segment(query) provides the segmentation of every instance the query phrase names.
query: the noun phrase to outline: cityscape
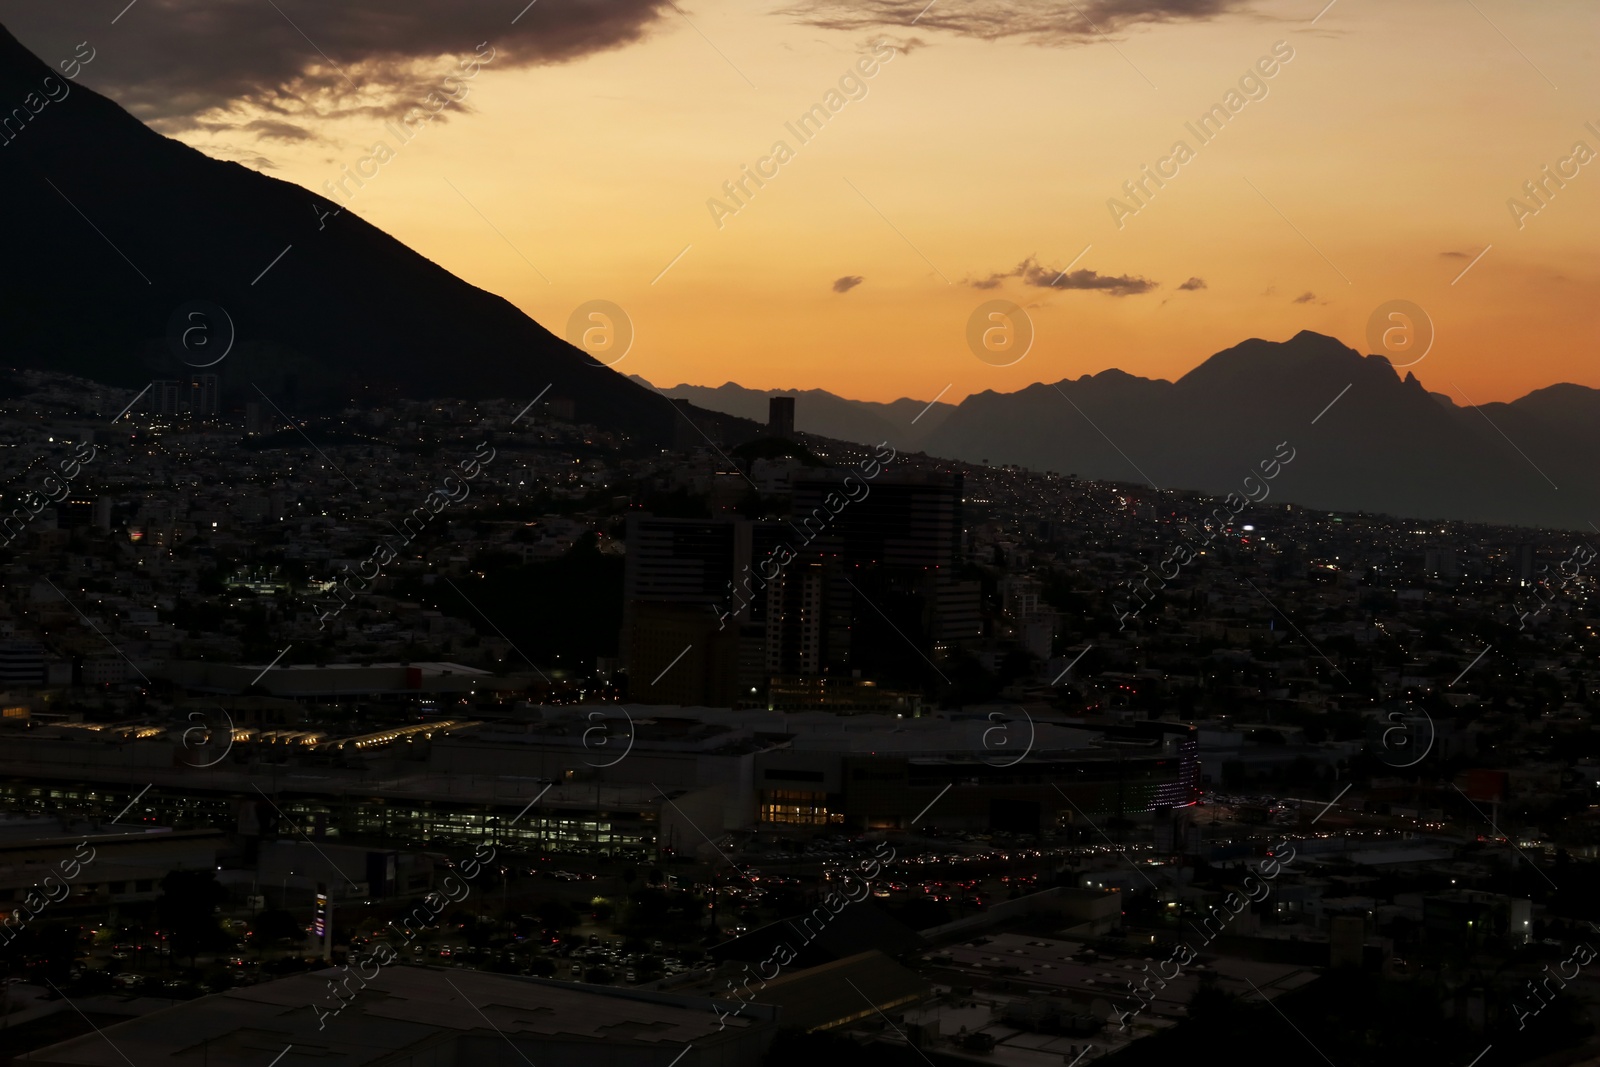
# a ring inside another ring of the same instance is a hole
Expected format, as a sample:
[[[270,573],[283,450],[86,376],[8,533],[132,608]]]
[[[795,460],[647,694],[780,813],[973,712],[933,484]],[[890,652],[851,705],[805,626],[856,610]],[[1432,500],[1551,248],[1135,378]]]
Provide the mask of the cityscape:
[[[604,110],[607,64],[697,64],[699,78],[784,80],[811,33],[771,150],[703,161],[714,232],[761,231],[846,135],[943,50],[978,68],[1094,62],[1133,81],[1181,48],[1219,85],[1150,119],[1198,142],[1104,168],[1129,174],[1090,247],[1167,225],[1200,264],[1208,234],[1160,214],[1316,63],[1409,14],[1224,2],[804,3],[779,11],[629,2],[441,15],[410,4],[331,11],[139,0],[65,14],[5,5],[0,21],[0,187],[13,203],[0,387],[0,1061],[63,1067],[445,1067],[470,1061],[516,1067],[797,1067],[814,1063],[1130,1067],[1267,1047],[1309,1064],[1600,1065],[1600,785],[1593,461],[1600,397],[1592,367],[1531,346],[1491,367],[1480,353],[1509,327],[1473,325],[1484,297],[1331,298],[1333,261],[1281,211],[1282,309],[1260,331],[1181,304],[1225,287],[1226,254],[1202,278],[1108,258],[945,273],[850,180],[874,235],[933,295],[903,298],[905,383],[885,385],[869,351],[788,361],[820,318],[833,322],[841,353],[883,261],[818,285],[798,312],[777,298],[737,380],[714,355],[739,335],[748,247],[729,251],[722,283],[682,279],[717,252],[703,232],[654,278],[703,314],[702,356],[650,294],[562,303],[536,265],[581,259],[566,213],[606,215],[562,176],[525,176],[552,235],[531,258],[462,192],[454,202],[526,275],[463,271],[401,177],[512,121],[493,92],[532,108],[570,87]],[[1541,93],[1535,27],[1593,31],[1591,11],[1467,3],[1484,35],[1443,45],[1462,58],[1486,51]],[[1517,232],[1559,208],[1585,237],[1576,145],[1510,210]],[[158,70],[162,48],[221,28],[250,40]],[[1589,253],[1561,278],[1585,352]],[[1120,334],[1190,330],[1182,366]],[[1579,46],[1546,36],[1541,59],[1579,86]],[[165,232],[183,203],[211,230],[195,245]],[[952,322],[947,350],[916,355],[928,320]],[[339,130],[381,123],[403,158]],[[1441,286],[1465,285],[1489,248],[1451,263]],[[822,263],[831,230],[787,237]],[[1165,289],[1142,327],[1121,308]],[[1338,258],[1360,259],[1309,211]],[[666,226],[641,200],[638,234]],[[644,130],[657,105],[629,96]],[[897,169],[858,173],[876,191]],[[684,166],[663,149],[663,184]]]

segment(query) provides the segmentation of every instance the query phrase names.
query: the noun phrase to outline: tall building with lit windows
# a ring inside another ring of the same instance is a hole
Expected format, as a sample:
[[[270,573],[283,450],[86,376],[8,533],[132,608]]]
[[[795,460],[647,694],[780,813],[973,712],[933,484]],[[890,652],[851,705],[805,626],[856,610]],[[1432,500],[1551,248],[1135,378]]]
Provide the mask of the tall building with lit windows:
[[[160,416],[173,416],[179,414],[185,403],[187,390],[185,383],[175,380],[155,380],[150,383],[144,399],[144,410],[149,414]]]
[[[730,518],[688,519],[643,516],[628,522],[621,649],[630,676],[630,696],[643,701],[725,705],[764,687],[768,666],[764,650],[769,594],[754,569],[783,537],[782,524]],[[664,675],[659,673],[677,653],[686,649],[685,658]]]
[[[960,474],[927,471],[903,472],[890,469],[860,486],[846,482],[851,470],[813,470],[794,476],[791,526],[806,540],[803,557],[824,561],[820,667],[822,671],[898,679],[908,683],[922,676],[930,658],[949,654],[982,637],[980,589],[959,575],[963,557],[963,482]]]
[[[765,661],[768,675],[815,675],[821,673],[823,662],[823,608],[828,572],[822,561],[795,561],[778,574],[764,589],[766,603],[765,634]]]
[[[198,374],[191,377],[189,385],[189,410],[197,418],[216,418],[220,409],[220,377],[216,374]]]

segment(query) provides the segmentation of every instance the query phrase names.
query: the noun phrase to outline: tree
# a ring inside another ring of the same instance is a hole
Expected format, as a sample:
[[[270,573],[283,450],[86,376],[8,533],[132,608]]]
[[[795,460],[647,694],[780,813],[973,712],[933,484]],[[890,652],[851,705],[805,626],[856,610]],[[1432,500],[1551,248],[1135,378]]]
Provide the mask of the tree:
[[[254,938],[258,949],[284,941],[302,939],[305,935],[305,926],[288,911],[281,909],[269,909],[259,913],[254,920],[253,927]]]
[[[207,869],[170,871],[160,882],[162,894],[157,901],[157,913],[166,932],[174,955],[188,955],[192,968],[198,951],[219,946],[223,935],[214,911],[227,899],[227,891],[216,880],[214,871]]]
[[[32,961],[29,971],[34,981],[42,983],[46,980],[65,984],[76,954],[78,933],[77,927],[57,922],[43,922],[23,928],[18,957]]]
[[[576,911],[565,902],[557,899],[548,899],[540,902],[535,911],[536,916],[544,929],[560,933],[567,931],[577,924],[580,917]]]

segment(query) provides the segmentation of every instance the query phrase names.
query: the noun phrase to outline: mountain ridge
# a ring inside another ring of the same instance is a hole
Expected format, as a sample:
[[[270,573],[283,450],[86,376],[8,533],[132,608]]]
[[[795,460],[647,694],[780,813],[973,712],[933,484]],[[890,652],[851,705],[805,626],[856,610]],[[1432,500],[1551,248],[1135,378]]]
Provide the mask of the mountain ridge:
[[[624,377],[556,336],[501,297],[471,285],[328,198],[162,137],[114,103],[40,62],[0,25],[0,146],[0,193],[13,206],[5,246],[10,284],[0,287],[0,322],[9,362],[131,387],[189,373],[172,335],[176,312],[199,299],[223,308],[237,327],[236,343],[219,368],[225,400],[256,399],[255,389],[296,415],[403,397],[548,397],[570,400],[576,418],[654,445],[681,437],[685,411],[643,380]],[[1175,381],[1139,377],[1115,368],[1007,393],[974,393],[959,404],[849,401],[823,390],[798,390],[797,427],[842,441],[878,442],[961,461],[1005,463],[1162,487],[1227,493],[1281,442],[1294,442],[1297,458],[1273,492],[1309,507],[1586,529],[1600,491],[1600,471],[1587,461],[1600,444],[1600,390],[1560,382],[1513,401],[1462,407],[1380,356],[1365,356],[1326,335],[1303,330],[1284,342],[1252,337],[1211,356]],[[714,438],[752,435],[773,392],[728,384],[711,391],[685,386],[697,430]]]
[[[257,387],[296,416],[398,397],[521,397],[571,400],[577,420],[624,431],[639,442],[670,443],[680,416],[668,400],[637,385],[556,336],[503,298],[469,284],[330,199],[233,162],[216,160],[151,130],[112,101],[53,71],[0,26],[0,106],[23,109],[0,148],[0,196],[28,208],[9,217],[6,253],[12,283],[0,288],[0,315],[10,364],[60,370],[126,388],[190,373],[170,326],[176,311],[197,300],[223,308],[236,330],[236,344],[218,367],[226,403],[259,399]],[[695,420],[713,431],[732,424],[723,415],[703,411]],[[41,103],[45,83],[59,102]]]
[[[1543,387],[1513,401],[1462,407],[1449,395],[1430,393],[1416,374],[1381,355],[1363,355],[1334,338],[1304,329],[1284,342],[1252,337],[1207,358],[1177,380],[1139,377],[1115,368],[1051,383],[1035,382],[1007,394],[985,389],[944,410],[931,430],[908,436],[904,422],[885,438],[904,447],[959,461],[1003,463],[1100,479],[1225,494],[1285,440],[1300,450],[1275,489],[1285,500],[1320,509],[1373,511],[1424,519],[1454,519],[1591,530],[1584,500],[1600,500],[1600,478],[1580,458],[1600,447],[1600,390],[1567,382]],[[841,411],[855,404],[882,407],[813,389]],[[804,401],[796,405],[797,428],[815,429]],[[695,394],[701,403],[716,407],[718,389]]]

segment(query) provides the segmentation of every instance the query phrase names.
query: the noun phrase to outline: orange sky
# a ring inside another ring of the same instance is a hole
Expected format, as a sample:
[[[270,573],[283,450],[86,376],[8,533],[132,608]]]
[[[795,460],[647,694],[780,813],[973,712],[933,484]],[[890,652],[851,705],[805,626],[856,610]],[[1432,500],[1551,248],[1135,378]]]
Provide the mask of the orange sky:
[[[882,31],[901,47],[806,145],[785,128],[869,53],[871,32],[799,25],[779,4],[699,0],[655,24],[641,42],[560,65],[525,68],[490,61],[470,83],[470,113],[420,131],[351,201],[350,208],[469,281],[505,296],[557,333],[580,302],[607,298],[630,314],[638,340],[617,368],[658,382],[825,389],[861,399],[960,397],[1113,368],[1171,378],[1246,337],[1286,338],[1303,327],[1331,334],[1364,351],[1371,312],[1393,298],[1422,305],[1437,328],[1435,345],[1414,371],[1432,389],[1483,403],[1563,380],[1600,387],[1591,354],[1600,316],[1594,292],[1600,231],[1600,164],[1581,167],[1520,229],[1506,202],[1584,141],[1600,154],[1600,69],[1593,57],[1600,6],[1568,0],[1410,0],[1402,5],[1339,0],[1310,26],[1325,0],[1256,3],[1248,14],[1138,27],[1087,44],[1039,45],[1012,36],[989,42],[922,25]],[[271,158],[278,176],[316,190],[388,133],[372,119],[324,122],[318,142],[226,140]],[[1006,368],[979,361],[965,342],[969,315],[993,298],[1028,303],[1037,338],[1026,359]],[[1088,247],[1073,269],[1158,282],[1149,292],[1045,291],[1012,277],[985,291],[968,284],[1032,258],[1053,277]],[[1207,145],[1186,129],[1282,40],[1294,53]],[[1182,138],[1195,154],[1119,229],[1106,202]],[[794,153],[739,211],[716,222],[706,202],[783,139]],[[210,134],[188,133],[185,141],[215,150]],[[861,284],[836,294],[834,280],[856,275]]]

